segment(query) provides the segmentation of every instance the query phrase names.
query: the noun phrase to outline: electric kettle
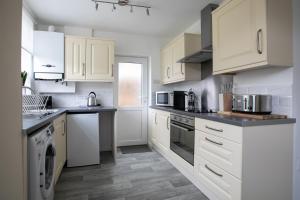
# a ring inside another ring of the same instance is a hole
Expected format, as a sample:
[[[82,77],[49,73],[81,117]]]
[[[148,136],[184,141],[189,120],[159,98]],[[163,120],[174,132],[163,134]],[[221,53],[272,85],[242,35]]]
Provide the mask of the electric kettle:
[[[97,106],[97,101],[95,92],[90,92],[87,99],[87,106],[90,107]]]

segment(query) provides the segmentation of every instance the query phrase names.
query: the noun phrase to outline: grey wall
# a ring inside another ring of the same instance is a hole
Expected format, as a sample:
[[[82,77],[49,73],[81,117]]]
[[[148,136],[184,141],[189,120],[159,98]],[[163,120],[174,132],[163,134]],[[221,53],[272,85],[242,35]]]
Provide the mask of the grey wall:
[[[0,91],[2,92],[0,100],[0,109],[1,113],[0,118],[0,163],[0,199],[16,199],[20,200],[25,199],[23,183],[23,166],[22,148],[21,119],[21,80],[20,76],[21,70],[21,30],[22,8],[22,0],[1,0],[0,3],[0,51],[0,67],[1,71],[0,76]]]
[[[298,0],[293,0],[294,24],[294,72],[293,77],[294,75],[293,92],[293,113],[294,117],[296,117],[298,122],[296,124],[294,134],[294,156],[295,160],[294,165],[294,200],[299,200],[300,198],[300,170],[299,172],[300,164],[300,104],[299,106],[300,98],[300,1]]]

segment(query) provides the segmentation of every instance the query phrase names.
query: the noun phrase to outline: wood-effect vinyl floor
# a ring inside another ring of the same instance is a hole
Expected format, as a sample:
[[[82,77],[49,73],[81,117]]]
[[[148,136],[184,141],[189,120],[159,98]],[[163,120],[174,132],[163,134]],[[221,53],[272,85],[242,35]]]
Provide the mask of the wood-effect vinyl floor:
[[[55,200],[208,200],[208,198],[201,193],[198,189],[163,157],[158,153],[154,151],[150,152],[129,154],[123,154],[119,151],[116,163],[112,163],[112,159],[105,159],[102,165],[76,168],[64,168],[60,178],[55,188]],[[105,157],[105,155],[100,156]]]

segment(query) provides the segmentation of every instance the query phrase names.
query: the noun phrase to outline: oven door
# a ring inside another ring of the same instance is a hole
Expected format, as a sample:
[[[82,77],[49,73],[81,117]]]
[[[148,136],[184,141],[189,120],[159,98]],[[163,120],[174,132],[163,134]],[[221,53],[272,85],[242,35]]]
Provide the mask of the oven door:
[[[194,165],[194,147],[195,135],[195,131],[194,127],[176,122],[175,121],[171,121],[171,127],[170,146],[171,150],[188,162],[192,165]]]

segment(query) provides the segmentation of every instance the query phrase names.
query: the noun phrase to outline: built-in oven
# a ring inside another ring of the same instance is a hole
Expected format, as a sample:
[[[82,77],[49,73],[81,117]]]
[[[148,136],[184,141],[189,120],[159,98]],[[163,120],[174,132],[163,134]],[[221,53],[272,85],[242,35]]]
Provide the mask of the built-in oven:
[[[175,114],[171,114],[171,120],[170,141],[170,149],[185,160],[192,165],[194,165],[194,154],[195,132],[195,118],[190,116]]]
[[[156,92],[156,105],[159,106],[168,106],[173,107],[174,97],[173,98],[174,93],[173,92],[163,91],[158,91],[160,92]]]

